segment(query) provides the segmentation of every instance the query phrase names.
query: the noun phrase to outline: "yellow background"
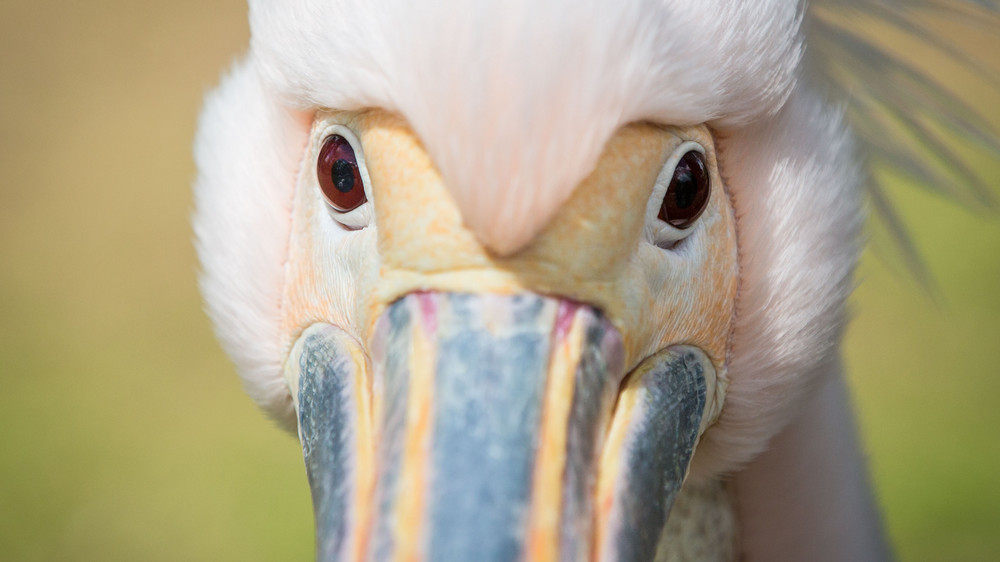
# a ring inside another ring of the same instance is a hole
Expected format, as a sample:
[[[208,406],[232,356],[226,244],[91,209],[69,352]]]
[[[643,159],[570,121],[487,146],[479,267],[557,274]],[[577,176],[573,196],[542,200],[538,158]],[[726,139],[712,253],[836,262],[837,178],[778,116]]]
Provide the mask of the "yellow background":
[[[214,340],[197,295],[190,227],[192,163],[190,147],[202,95],[248,42],[244,3],[236,0],[150,2],[5,0],[0,3],[0,559],[11,560],[307,560],[312,558],[312,516],[297,441],[273,427],[241,392],[236,375]],[[939,197],[894,184],[891,190],[941,289],[936,299],[868,253],[862,264],[845,351],[876,485],[892,538],[903,560],[993,560],[1000,556],[1000,336],[1000,226],[995,213],[963,210]],[[1000,116],[1000,97],[967,74],[937,69],[949,84],[989,111],[994,126]],[[966,46],[1000,57],[1000,39],[980,32],[961,37]],[[981,157],[980,170],[995,185],[1000,177],[1000,164]]]

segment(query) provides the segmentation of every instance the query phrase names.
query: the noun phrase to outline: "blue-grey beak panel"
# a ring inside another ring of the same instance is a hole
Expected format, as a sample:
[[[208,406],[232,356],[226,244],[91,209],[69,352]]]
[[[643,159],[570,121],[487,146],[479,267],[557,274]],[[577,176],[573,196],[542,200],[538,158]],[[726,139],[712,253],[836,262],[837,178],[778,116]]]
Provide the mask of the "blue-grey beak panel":
[[[369,418],[366,414],[367,391],[364,387],[363,363],[354,343],[346,334],[329,325],[316,325],[309,328],[297,342],[294,354],[299,382],[298,409],[299,433],[316,516],[317,542],[317,559],[322,560],[348,560],[361,550],[359,527],[365,523],[357,505],[367,501],[364,472],[368,472],[374,444],[370,442]]]
[[[409,558],[412,553],[430,560],[522,561],[531,547],[534,527],[535,487],[543,458],[539,454],[550,437],[545,421],[553,394],[553,351],[571,335],[566,331],[575,323],[587,352],[574,358],[568,371],[570,391],[581,382],[570,418],[559,421],[564,438],[562,458],[573,458],[561,471],[572,484],[563,497],[562,512],[576,524],[567,526],[560,540],[575,544],[589,541],[590,491],[596,460],[594,437],[608,417],[621,372],[621,344],[616,330],[593,309],[535,295],[496,296],[416,294],[392,304],[379,326],[374,360],[377,379],[381,379],[385,395],[383,442],[379,446],[380,463],[373,551],[377,560]],[[408,410],[405,424],[398,412]],[[405,481],[421,488],[419,495]]]
[[[672,505],[685,477],[697,439],[706,399],[705,369],[713,368],[704,353],[694,347],[678,346],[660,353],[641,364],[631,375],[622,395],[610,441],[615,444],[606,453],[614,456],[617,469],[605,474],[612,486],[612,506],[603,530],[605,543],[602,548],[601,560],[621,562],[653,560]]]

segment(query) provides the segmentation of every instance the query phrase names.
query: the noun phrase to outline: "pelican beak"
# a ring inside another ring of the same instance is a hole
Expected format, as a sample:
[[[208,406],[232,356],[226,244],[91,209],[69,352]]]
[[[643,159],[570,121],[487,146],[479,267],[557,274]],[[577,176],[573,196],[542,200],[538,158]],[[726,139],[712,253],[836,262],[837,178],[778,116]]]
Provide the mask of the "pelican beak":
[[[372,340],[374,416],[365,404],[364,363],[353,340],[328,325],[309,329],[292,352],[297,364],[299,427],[316,513],[319,560],[536,560],[587,560],[596,552],[601,560],[651,560],[674,496],[684,477],[697,437],[705,401],[704,368],[712,365],[694,351],[671,351],[643,363],[625,380],[622,337],[598,309],[574,302],[529,294],[506,296],[453,293],[414,293],[395,301],[379,318]],[[373,448],[365,435],[377,434]]]
[[[307,183],[290,247],[306,255],[289,261],[287,312],[291,326],[303,326],[285,363],[285,378],[294,402],[316,515],[318,559],[354,561],[642,561],[656,558],[672,503],[684,479],[698,438],[719,414],[725,391],[724,359],[736,288],[735,235],[723,190],[714,190],[710,206],[680,253],[667,252],[646,240],[651,191],[669,158],[687,142],[670,130],[644,123],[626,126],[610,139],[594,170],[541,226],[528,245],[503,253],[493,250],[470,226],[416,135],[399,116],[375,111],[351,118],[363,146],[372,188],[374,227],[323,246],[326,214],[306,204],[317,196]],[[711,148],[709,131],[695,128],[683,134]]]

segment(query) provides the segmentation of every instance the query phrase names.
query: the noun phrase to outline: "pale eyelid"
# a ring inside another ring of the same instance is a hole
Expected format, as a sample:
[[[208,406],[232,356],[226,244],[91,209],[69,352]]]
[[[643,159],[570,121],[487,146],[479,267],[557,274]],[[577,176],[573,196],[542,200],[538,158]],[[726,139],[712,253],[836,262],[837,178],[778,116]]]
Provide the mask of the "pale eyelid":
[[[650,197],[647,203],[646,211],[645,232],[647,241],[661,248],[668,248],[687,237],[696,229],[692,228],[680,229],[672,226],[658,217],[662,202],[673,176],[674,171],[681,158],[690,151],[695,151],[707,156],[707,151],[703,145],[694,141],[685,141],[676,147],[666,161],[657,177]]]

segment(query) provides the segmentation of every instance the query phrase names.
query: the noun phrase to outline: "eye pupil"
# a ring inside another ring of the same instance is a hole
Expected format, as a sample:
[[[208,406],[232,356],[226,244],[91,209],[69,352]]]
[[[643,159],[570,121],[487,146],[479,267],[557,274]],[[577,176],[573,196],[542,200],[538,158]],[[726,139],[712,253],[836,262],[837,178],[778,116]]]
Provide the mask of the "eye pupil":
[[[672,178],[663,200],[658,217],[676,228],[683,229],[690,227],[706,208],[710,193],[710,178],[703,154],[697,151],[689,151],[682,156],[674,169]]]
[[[331,173],[331,177],[334,187],[339,191],[343,193],[347,193],[351,191],[355,185],[354,176],[354,170],[356,167],[346,160],[340,159],[333,162]]]
[[[317,178],[324,196],[331,207],[340,212],[350,211],[364,204],[367,200],[355,152],[350,142],[343,136],[335,134],[327,137],[319,152],[317,163]]]
[[[687,172],[676,175],[676,180],[675,203],[678,208],[683,209],[689,208],[695,201],[697,193],[697,183],[691,173]]]

